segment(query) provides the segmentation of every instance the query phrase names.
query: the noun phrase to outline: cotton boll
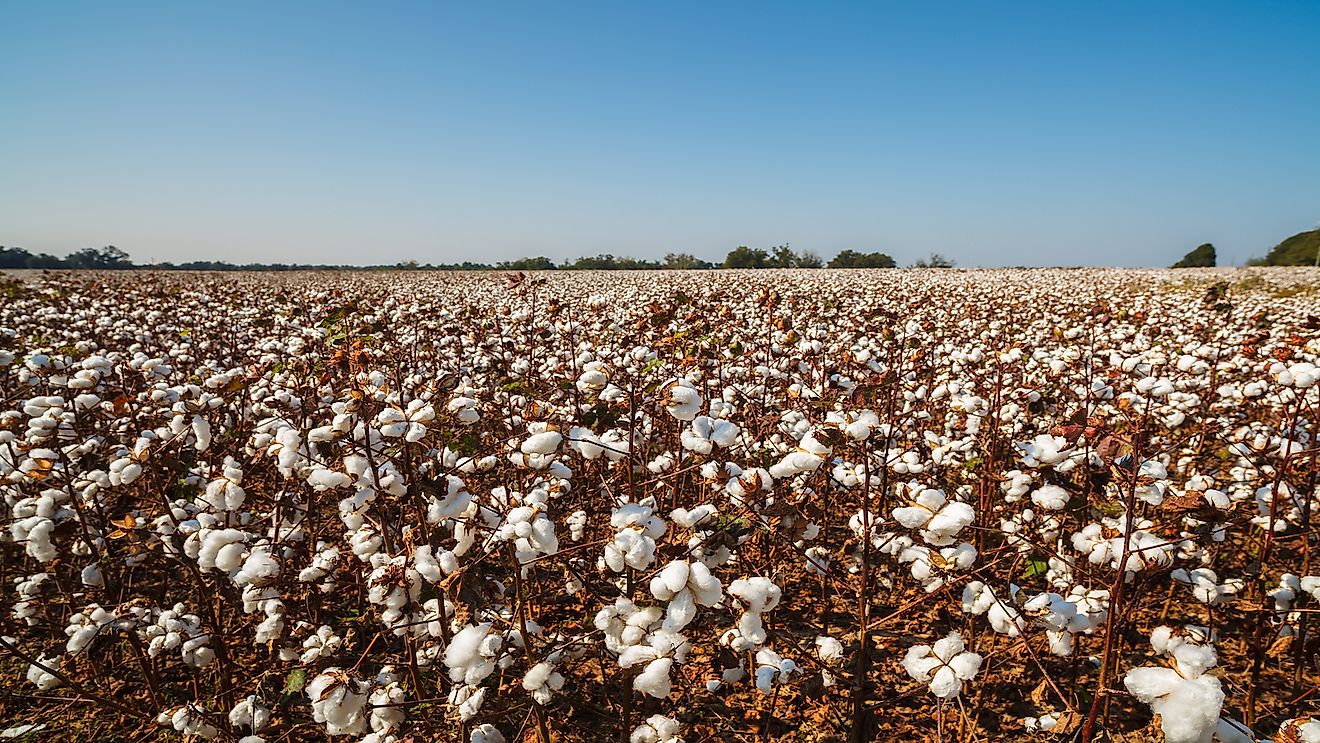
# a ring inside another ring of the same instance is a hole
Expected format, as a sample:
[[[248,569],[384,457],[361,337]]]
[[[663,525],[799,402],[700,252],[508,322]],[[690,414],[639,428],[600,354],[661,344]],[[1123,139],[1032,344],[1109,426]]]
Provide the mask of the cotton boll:
[[[91,563],[82,569],[80,577],[84,586],[91,587],[104,587],[104,579],[98,563]]]
[[[563,439],[563,435],[556,431],[546,431],[533,434],[523,441],[520,447],[521,453],[530,455],[534,454],[545,455],[553,454],[558,448]]]
[[[26,679],[42,691],[48,691],[63,686],[63,680],[44,669],[49,668],[58,671],[62,664],[60,656],[52,657],[40,656],[37,660],[41,665],[32,664],[27,668]]]
[[[564,684],[564,677],[556,671],[554,665],[548,662],[541,662],[531,668],[524,677],[522,681],[523,688],[532,693],[534,699],[541,705],[549,704],[554,692],[562,688]]]
[[[921,645],[909,648],[902,662],[905,670],[914,680],[929,683],[931,693],[941,699],[951,699],[959,695],[963,681],[973,679],[979,670],[982,659],[979,654],[965,651],[961,635],[955,631],[931,646]]]
[[[489,723],[484,723],[473,728],[469,741],[469,743],[506,743],[506,739],[499,730]]]
[[[1168,743],[1208,743],[1215,732],[1224,696],[1217,678],[1210,676],[1185,679],[1172,669],[1152,668],[1134,668],[1124,678],[1124,686],[1139,700],[1151,706],[1152,711],[1161,716],[1161,727]]]
[[[679,722],[674,719],[657,714],[650,717],[630,733],[629,743],[684,743],[678,736],[681,729]]]
[[[368,720],[365,714],[371,686],[370,681],[354,679],[338,668],[330,667],[315,677],[306,687],[306,693],[312,703],[314,721],[325,724],[327,733],[333,736],[342,735],[361,735],[367,730]]]
[[[246,728],[256,731],[264,727],[270,722],[271,716],[270,710],[262,704],[256,696],[248,696],[235,705],[228,715],[229,724],[237,728]]]
[[[1069,497],[1068,491],[1056,485],[1048,484],[1032,492],[1031,499],[1036,506],[1048,510],[1061,510],[1066,507]]]
[[[672,683],[669,674],[674,660],[666,657],[653,660],[646,667],[633,681],[633,688],[657,699],[663,699],[668,696],[672,688]]]

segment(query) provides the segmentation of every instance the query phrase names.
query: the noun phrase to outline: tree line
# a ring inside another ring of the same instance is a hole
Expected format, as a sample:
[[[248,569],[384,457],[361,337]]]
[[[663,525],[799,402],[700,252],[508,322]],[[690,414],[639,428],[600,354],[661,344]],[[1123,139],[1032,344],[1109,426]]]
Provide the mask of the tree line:
[[[391,264],[366,265],[259,263],[238,264],[222,261],[163,262],[144,264],[134,263],[128,253],[114,246],[81,249],[61,258],[47,253],[32,253],[22,248],[0,246],[0,269],[134,269],[223,271],[422,270],[634,270],[645,269],[696,270],[722,268],[762,269],[775,268],[896,268],[897,262],[886,253],[843,250],[827,263],[813,251],[794,252],[786,243],[766,250],[741,245],[730,251],[720,263],[710,262],[688,253],[668,253],[660,260],[649,260],[603,254],[582,257],[558,263],[544,256],[527,257],[490,264],[467,261],[460,263],[422,263],[412,260]],[[917,260],[912,267],[950,268],[955,262],[934,253],[929,259]]]

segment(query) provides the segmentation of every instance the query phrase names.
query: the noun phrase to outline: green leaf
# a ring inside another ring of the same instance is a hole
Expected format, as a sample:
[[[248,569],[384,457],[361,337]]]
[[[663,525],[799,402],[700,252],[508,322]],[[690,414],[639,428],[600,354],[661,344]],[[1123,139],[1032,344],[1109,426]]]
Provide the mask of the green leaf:
[[[297,693],[303,690],[306,680],[306,669],[295,669],[287,675],[284,689],[285,693]]]
[[[1043,575],[1050,569],[1047,561],[1037,558],[1029,558],[1027,568],[1024,573],[1024,577],[1029,578],[1034,578]]]

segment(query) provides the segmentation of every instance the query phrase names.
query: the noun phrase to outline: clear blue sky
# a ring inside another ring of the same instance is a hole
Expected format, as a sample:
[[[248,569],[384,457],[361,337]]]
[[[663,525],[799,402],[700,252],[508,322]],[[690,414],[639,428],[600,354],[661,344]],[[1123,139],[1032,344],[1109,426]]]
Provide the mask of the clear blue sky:
[[[841,249],[885,251],[905,264],[936,250],[966,265],[1063,264],[1166,265],[1203,241],[1217,244],[1222,262],[1243,260],[1320,221],[1320,2],[953,2],[789,4],[771,2],[453,3],[427,2],[9,2],[0,8],[0,244],[60,254],[86,246],[117,245],[139,259],[380,263],[491,260],[541,254],[557,259],[607,252],[645,258],[681,251],[716,260],[737,244],[765,247],[784,242],[829,257]]]

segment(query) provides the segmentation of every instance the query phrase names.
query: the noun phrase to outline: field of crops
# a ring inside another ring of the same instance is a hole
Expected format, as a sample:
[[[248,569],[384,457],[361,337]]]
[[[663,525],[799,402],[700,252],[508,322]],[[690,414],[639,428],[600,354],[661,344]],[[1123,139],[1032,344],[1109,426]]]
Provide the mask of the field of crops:
[[[0,281],[0,724],[6,737],[46,740],[152,739],[431,741],[1063,741],[1320,741],[1320,568],[1314,511],[1320,503],[1320,272],[1307,268],[1214,271],[961,270],[298,274],[32,273]]]

